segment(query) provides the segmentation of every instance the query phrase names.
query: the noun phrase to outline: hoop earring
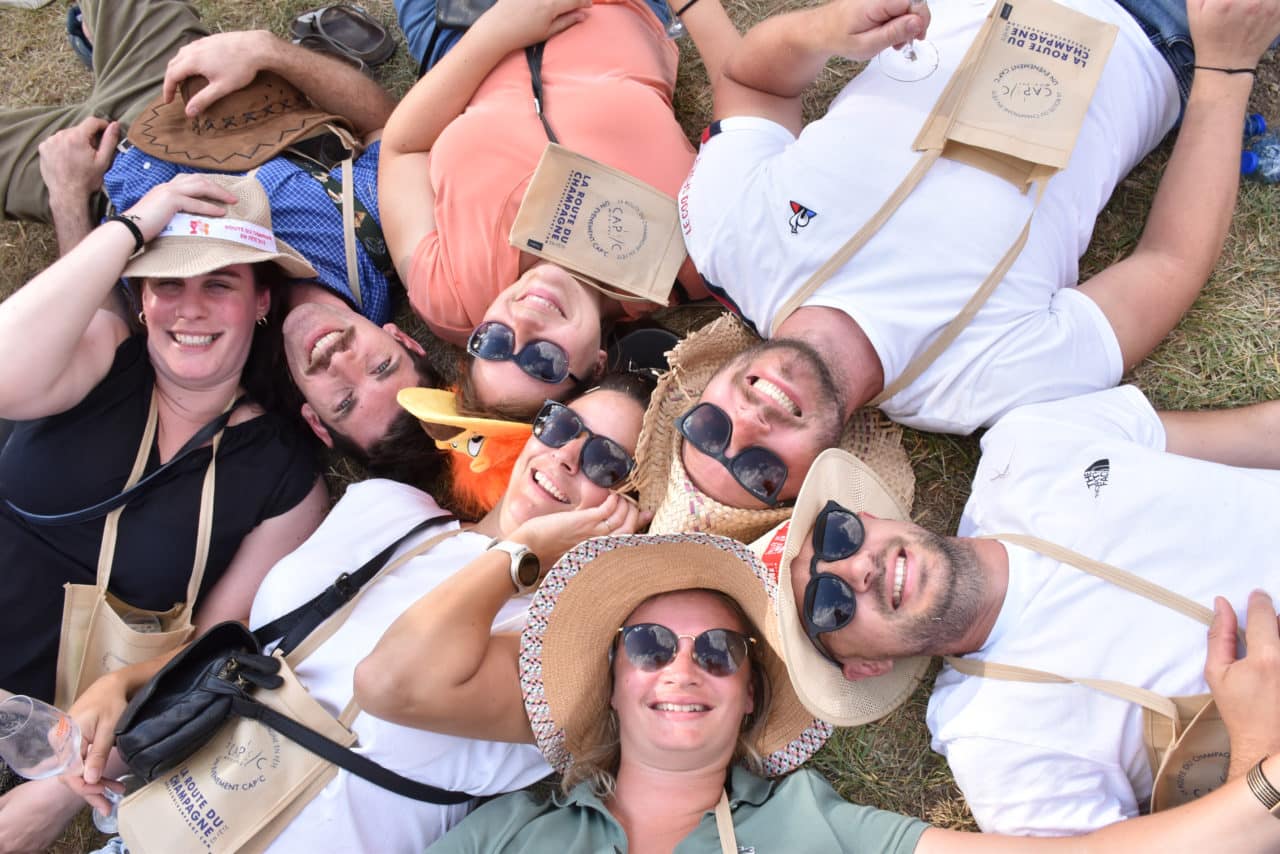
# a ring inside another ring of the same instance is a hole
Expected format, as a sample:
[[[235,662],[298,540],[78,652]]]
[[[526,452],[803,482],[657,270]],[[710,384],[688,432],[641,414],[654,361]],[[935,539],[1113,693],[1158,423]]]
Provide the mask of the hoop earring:
[[[145,327],[147,323],[145,315],[143,311],[139,310],[137,314],[138,321],[141,325]]]
[[[268,325],[267,315],[263,315],[258,317],[256,321],[257,325],[264,327]]]

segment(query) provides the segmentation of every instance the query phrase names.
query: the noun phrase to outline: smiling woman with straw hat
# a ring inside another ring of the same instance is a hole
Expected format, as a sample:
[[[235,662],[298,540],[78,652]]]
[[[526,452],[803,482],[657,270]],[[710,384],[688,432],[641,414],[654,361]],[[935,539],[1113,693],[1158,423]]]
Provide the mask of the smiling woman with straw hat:
[[[254,591],[267,569],[314,530],[328,503],[309,448],[287,420],[269,412],[278,328],[269,324],[274,284],[286,276],[315,276],[310,264],[273,236],[266,194],[253,178],[185,175],[154,189],[122,215],[109,218],[62,258],[0,305],[0,417],[18,422],[0,454],[0,561],[4,568],[1,688],[67,704],[99,674],[177,646],[196,626],[247,618]],[[40,781],[14,790],[0,808],[20,807],[55,829],[81,804],[55,781]],[[121,276],[132,279],[141,334],[133,334],[114,289]]]
[[[528,793],[511,794],[481,807],[433,848],[433,852],[652,851],[927,852],[1092,850],[1125,854],[1202,848],[1263,853],[1280,845],[1280,827],[1240,779],[1190,806],[1110,826],[1083,839],[1025,839],[942,831],[915,819],[844,802],[816,772],[796,771],[827,739],[832,728],[807,714],[787,680],[774,619],[775,581],[751,547],[718,535],[688,534],[596,537],[573,548],[549,571],[533,601],[519,648],[505,639],[489,639],[485,612],[510,596],[496,573],[459,574],[447,598],[453,609],[440,633],[465,639],[448,651],[469,660],[473,678],[430,685],[441,692],[440,706],[452,705],[457,729],[472,732],[507,721],[502,737],[534,739],[550,763],[563,773],[563,792],[547,800]],[[1280,757],[1263,766],[1272,779],[1280,776]],[[510,712],[522,706],[527,715],[519,728]],[[420,679],[431,682],[438,669],[424,667]]]

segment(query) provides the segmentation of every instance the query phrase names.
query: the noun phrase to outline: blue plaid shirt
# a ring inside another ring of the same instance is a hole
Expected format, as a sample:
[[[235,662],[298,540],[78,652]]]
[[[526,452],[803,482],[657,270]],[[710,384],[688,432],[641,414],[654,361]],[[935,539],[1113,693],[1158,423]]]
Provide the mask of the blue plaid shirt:
[[[302,255],[317,269],[320,283],[355,307],[348,284],[342,216],[320,182],[301,168],[282,158],[273,158],[261,166],[256,175],[270,198],[273,232]],[[161,160],[134,148],[118,153],[104,180],[105,191],[117,210],[127,210],[154,186],[167,181],[181,173],[198,172],[202,170]],[[363,298],[362,314],[379,326],[390,320],[390,304],[387,279],[368,257],[362,244],[357,240],[356,253]],[[377,166],[380,144],[375,142],[353,163],[354,193],[374,218],[378,219]],[[332,177],[341,185],[341,165],[332,170]]]

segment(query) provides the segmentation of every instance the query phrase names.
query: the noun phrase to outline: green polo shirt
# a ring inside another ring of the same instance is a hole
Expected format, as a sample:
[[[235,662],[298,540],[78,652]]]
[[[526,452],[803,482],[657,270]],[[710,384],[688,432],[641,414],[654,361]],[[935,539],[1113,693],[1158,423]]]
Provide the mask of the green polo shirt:
[[[909,854],[928,825],[920,820],[851,803],[842,799],[819,773],[802,770],[780,780],[761,779],[740,766],[733,769],[730,780],[730,802],[738,848],[742,854],[772,854],[800,852],[874,852]],[[526,792],[516,792],[494,800],[479,808],[430,849],[433,854],[457,852],[515,852],[571,854],[578,852],[627,851],[627,842],[622,828],[587,784],[580,784],[568,794],[541,801]],[[720,854],[721,848],[713,811],[706,812],[695,830],[675,847],[676,854]]]

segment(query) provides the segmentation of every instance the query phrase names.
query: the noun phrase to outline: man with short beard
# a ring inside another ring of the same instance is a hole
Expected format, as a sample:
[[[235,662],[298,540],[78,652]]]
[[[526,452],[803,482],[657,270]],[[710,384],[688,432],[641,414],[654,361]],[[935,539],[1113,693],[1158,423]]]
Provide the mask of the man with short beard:
[[[790,311],[809,279],[880,209],[922,157],[911,145],[946,83],[969,48],[991,4],[965,3],[909,5],[906,0],[837,0],[763,20],[745,36],[715,84],[715,117],[679,198],[683,232],[690,256],[714,293],[762,337],[808,342],[834,374],[842,414],[874,401],[889,418],[917,429],[967,434],[1022,404],[1062,398],[1113,386],[1161,341],[1195,299],[1218,259],[1237,195],[1236,153],[1254,65],[1280,27],[1275,9],[1255,4],[1190,3],[1173,0],[1065,0],[1068,7],[1115,25],[1118,32],[1066,168],[1047,183],[1041,204],[995,175],[950,159],[939,160],[866,244]],[[755,508],[793,495],[804,473],[798,448],[781,445],[812,415],[831,406],[832,397],[815,394],[814,359],[761,361],[731,382],[716,379],[703,399],[723,409],[733,429],[729,445],[711,456],[685,446],[685,468],[699,488],[721,504]],[[1180,121],[1179,136],[1133,254],[1081,282],[1078,260],[1089,242],[1096,217],[1121,179]],[[871,60],[886,30],[894,28],[894,43],[927,36],[941,60],[933,75],[911,84],[891,79],[874,60],[849,83],[822,117],[803,125],[801,98],[831,56]],[[789,471],[781,493],[763,498],[726,473],[725,462],[753,444],[775,452]],[[999,262],[1035,207],[1028,240],[986,301],[939,356],[930,349]]]
[[[765,562],[779,571],[778,622],[792,680],[811,713],[840,725],[859,725],[882,716],[913,693],[932,655],[952,656],[937,678],[927,714],[934,749],[945,755],[979,825],[985,831],[1015,834],[1067,835],[1095,828],[1145,811],[1153,788],[1141,706],[1077,683],[1011,681],[973,674],[975,663],[1012,665],[1080,680],[1111,680],[1171,698],[1205,693],[1204,624],[1080,567],[1094,560],[1118,568],[1213,610],[1220,658],[1234,662],[1236,623],[1274,624],[1273,602],[1255,588],[1280,595],[1275,509],[1280,503],[1280,401],[1215,412],[1156,412],[1138,389],[1126,386],[1066,400],[1020,407],[1002,418],[982,439],[983,454],[956,538],[942,538],[911,523],[907,509],[887,494],[877,476],[854,457],[834,449],[817,458],[798,496],[792,519],[763,542]],[[1259,745],[1233,744],[1232,775],[1246,771],[1234,758],[1257,757]]]

